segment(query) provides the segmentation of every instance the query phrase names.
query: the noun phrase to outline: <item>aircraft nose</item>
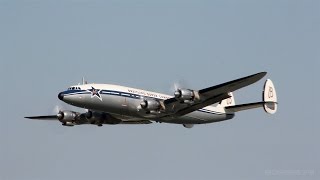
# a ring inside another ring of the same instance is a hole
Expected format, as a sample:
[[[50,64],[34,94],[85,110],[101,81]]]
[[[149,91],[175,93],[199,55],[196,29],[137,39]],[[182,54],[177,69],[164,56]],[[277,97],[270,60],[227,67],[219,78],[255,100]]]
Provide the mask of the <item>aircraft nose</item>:
[[[64,94],[62,92],[58,94],[58,98],[61,100],[63,100],[64,96]]]

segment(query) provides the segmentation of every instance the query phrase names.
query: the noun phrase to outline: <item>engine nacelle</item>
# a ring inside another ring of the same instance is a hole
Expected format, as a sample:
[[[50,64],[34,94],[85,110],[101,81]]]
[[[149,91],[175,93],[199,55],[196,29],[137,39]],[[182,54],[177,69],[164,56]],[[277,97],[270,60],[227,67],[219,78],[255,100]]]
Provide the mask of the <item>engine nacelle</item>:
[[[77,115],[78,114],[72,111],[60,111],[57,115],[58,120],[63,123],[70,122],[74,122],[76,119]]]
[[[147,100],[143,100],[140,104],[141,108],[145,110],[152,111],[157,111],[161,109],[161,105],[159,101],[154,99],[145,99]]]
[[[193,90],[187,89],[178,89],[174,94],[175,98],[179,100],[184,103],[191,103],[195,101],[197,99],[199,99],[199,96],[197,92]]]

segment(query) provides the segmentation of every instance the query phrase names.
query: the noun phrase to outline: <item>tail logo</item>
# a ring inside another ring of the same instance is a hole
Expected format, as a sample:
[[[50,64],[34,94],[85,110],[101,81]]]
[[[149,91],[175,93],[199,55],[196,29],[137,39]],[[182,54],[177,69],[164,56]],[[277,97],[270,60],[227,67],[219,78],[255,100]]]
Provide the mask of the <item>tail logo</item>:
[[[227,105],[231,105],[232,103],[232,98],[231,97],[227,99]]]
[[[269,87],[268,97],[271,98],[275,97],[274,96],[274,91],[272,87]]]
[[[231,92],[227,94],[230,96],[226,101],[226,102],[228,106],[231,105],[232,105],[233,101],[233,94]]]

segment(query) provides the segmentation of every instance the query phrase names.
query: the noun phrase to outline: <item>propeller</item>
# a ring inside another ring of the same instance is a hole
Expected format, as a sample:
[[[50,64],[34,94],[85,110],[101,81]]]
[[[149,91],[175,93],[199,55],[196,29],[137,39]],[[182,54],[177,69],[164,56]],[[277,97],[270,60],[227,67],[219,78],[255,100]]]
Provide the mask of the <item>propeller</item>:
[[[174,93],[175,98],[177,98],[177,99],[181,97],[182,95],[182,93],[180,89],[177,89]]]
[[[62,109],[63,109],[61,105],[57,105],[51,110],[53,111],[49,114],[53,114],[54,115],[38,116],[24,117],[30,119],[46,120],[57,120],[62,119],[64,114],[62,113]]]
[[[174,91],[175,92],[181,89],[182,89],[182,87],[181,82],[177,81],[179,82],[174,82],[172,86],[171,91]]]
[[[62,108],[61,106],[57,105],[55,105],[52,111],[53,114],[56,114],[60,112]]]
[[[143,108],[144,109],[148,107],[148,101],[147,100],[143,100],[140,104],[141,108]]]
[[[59,120],[63,119],[64,115],[63,110],[66,109],[63,104],[60,103],[56,105],[55,106],[52,111],[53,114],[56,114],[56,118]]]
[[[180,98],[182,95],[181,89],[185,88],[183,87],[189,87],[185,84],[187,84],[186,81],[182,80],[177,80],[179,81],[174,82],[172,87],[171,90],[172,92],[173,90],[175,98]]]
[[[24,117],[30,119],[49,120],[60,120],[64,118],[64,113],[63,113],[65,110],[78,112],[81,111],[78,107],[78,109],[72,106],[62,102],[58,102],[60,103],[56,104],[49,114],[53,114],[51,115],[42,116],[38,116]]]

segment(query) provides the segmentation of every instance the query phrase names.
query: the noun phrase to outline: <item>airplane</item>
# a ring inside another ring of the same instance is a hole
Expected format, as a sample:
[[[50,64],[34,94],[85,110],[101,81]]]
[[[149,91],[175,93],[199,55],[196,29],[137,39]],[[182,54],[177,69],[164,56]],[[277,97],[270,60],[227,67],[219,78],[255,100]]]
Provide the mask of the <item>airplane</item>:
[[[177,88],[172,96],[164,94],[123,86],[107,84],[89,84],[84,82],[80,85],[75,85],[58,94],[58,98],[62,101],[73,106],[86,109],[86,113],[81,113],[73,111],[61,110],[56,115],[24,117],[29,119],[48,120],[60,121],[63,126],[70,126],[90,124],[100,126],[106,125],[129,124],[150,124],[154,122],[163,123],[181,124],[186,128],[191,128],[195,125],[213,123],[228,120],[234,118],[236,112],[263,107],[265,111],[270,114],[276,113],[278,104],[276,91],[273,82],[269,79],[266,80],[264,85],[262,101],[252,103],[236,105],[233,92],[256,82],[266,76],[267,72],[261,72],[252,75],[214,86],[198,90],[182,88]]]

